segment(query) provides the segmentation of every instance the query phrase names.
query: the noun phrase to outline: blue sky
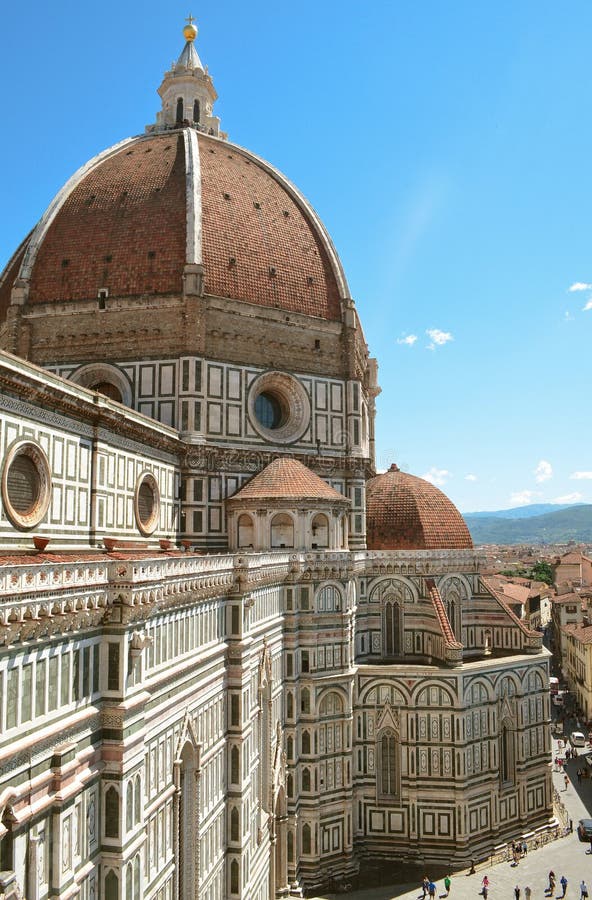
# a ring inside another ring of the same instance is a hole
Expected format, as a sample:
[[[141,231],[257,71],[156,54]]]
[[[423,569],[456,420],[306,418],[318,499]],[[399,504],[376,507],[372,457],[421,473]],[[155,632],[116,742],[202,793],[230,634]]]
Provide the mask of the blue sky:
[[[0,60],[3,139],[0,145],[0,262],[2,266],[69,175],[98,151],[154,122],[162,73],[183,48],[182,25],[190,10],[198,20],[197,52],[208,65],[220,97],[216,109],[230,138],[265,157],[296,183],[322,216],[341,256],[372,354],[379,359],[382,394],[378,399],[377,464],[384,469],[393,461],[414,474],[431,477],[463,511],[568,499],[592,502],[592,417],[589,412],[592,323],[592,181],[590,177],[592,130],[591,4],[587,2],[424,0],[360,3],[300,0],[299,4],[203,2],[197,7],[147,0],[140,6],[108,0],[91,11],[59,0],[49,7],[35,2],[4,9]]]

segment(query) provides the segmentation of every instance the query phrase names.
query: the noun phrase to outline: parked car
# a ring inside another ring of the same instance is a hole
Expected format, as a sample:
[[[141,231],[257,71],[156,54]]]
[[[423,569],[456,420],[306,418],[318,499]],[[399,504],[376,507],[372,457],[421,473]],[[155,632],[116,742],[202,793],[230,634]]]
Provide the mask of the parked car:
[[[592,838],[592,819],[585,818],[587,819],[580,819],[578,823],[577,830],[578,835],[581,841],[590,841]]]
[[[570,741],[573,747],[585,747],[586,743],[586,737],[582,732],[578,731],[572,731],[570,737]]]

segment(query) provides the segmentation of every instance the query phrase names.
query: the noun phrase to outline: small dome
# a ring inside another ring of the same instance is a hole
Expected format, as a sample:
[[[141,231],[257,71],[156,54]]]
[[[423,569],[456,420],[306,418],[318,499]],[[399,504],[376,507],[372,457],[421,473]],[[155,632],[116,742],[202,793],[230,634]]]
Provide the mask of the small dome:
[[[473,545],[469,531],[463,517],[446,495],[431,483],[420,478],[400,471],[395,464],[387,472],[367,481],[366,495],[367,547],[374,550],[465,549],[472,549]]]
[[[242,488],[227,500],[227,505],[237,500],[287,500],[291,502],[305,500],[322,501],[349,505],[350,501],[296,459],[287,458],[277,458],[256,475]]]

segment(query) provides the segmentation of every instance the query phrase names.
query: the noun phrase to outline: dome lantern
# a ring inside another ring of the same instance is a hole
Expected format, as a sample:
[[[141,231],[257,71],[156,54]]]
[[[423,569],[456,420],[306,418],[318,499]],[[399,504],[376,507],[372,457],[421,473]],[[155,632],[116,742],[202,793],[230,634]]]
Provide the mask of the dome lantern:
[[[165,74],[158,91],[162,101],[162,108],[157,114],[156,125],[147,126],[146,132],[160,131],[183,126],[192,126],[205,133],[215,136],[225,138],[226,134],[220,131],[220,118],[213,115],[213,106],[218,96],[207,68],[203,66],[195,46],[198,30],[192,15],[188,15],[183,31],[185,44],[178,59]]]

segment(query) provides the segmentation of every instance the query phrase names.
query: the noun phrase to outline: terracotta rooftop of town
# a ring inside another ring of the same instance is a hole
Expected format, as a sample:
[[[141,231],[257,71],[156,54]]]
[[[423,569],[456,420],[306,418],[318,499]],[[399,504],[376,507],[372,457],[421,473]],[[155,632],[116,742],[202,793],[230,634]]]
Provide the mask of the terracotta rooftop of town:
[[[311,207],[282,175],[253,154],[220,139],[180,127],[170,131],[132,138],[97,156],[76,173],[51,204],[43,219],[19,248],[0,277],[0,320],[5,319],[15,281],[28,284],[28,305],[96,300],[99,290],[107,290],[109,298],[182,293],[184,264],[201,260],[188,258],[188,219],[195,234],[204,268],[204,293],[330,320],[341,320],[340,297],[347,293],[341,269],[329,238]],[[192,166],[198,167],[196,193],[186,187]],[[187,133],[191,132],[199,151],[190,158],[188,147],[196,146]]]
[[[369,549],[471,549],[473,545],[469,531],[460,513],[446,495],[431,483],[420,478],[400,471],[394,464],[388,472],[377,476],[367,482],[366,502],[367,506],[367,545]]]
[[[271,463],[254,477],[226,502],[231,502],[237,500],[269,500],[273,499],[304,500],[310,499],[349,504],[349,500],[333,488],[300,462],[292,458],[278,458]]]
[[[574,638],[579,642],[585,644],[592,644],[592,625],[574,624],[564,625],[561,630],[565,634]]]

